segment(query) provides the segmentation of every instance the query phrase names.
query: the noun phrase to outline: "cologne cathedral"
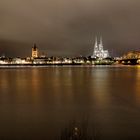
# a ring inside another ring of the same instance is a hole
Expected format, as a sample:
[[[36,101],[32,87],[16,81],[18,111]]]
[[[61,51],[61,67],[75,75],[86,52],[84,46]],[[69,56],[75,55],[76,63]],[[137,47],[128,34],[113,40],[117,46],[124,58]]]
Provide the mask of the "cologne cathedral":
[[[101,39],[100,37],[100,41],[99,44],[96,36],[95,41],[94,50],[92,55],[91,58],[96,58],[103,59],[109,57],[109,53],[108,50],[104,50],[103,47],[102,37]]]

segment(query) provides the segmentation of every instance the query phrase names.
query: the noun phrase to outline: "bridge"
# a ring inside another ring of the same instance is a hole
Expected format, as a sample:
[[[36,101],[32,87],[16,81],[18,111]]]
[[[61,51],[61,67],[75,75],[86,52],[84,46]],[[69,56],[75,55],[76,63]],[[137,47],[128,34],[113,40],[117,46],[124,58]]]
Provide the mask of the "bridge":
[[[120,61],[119,59],[120,63],[127,65],[133,65],[140,64],[140,52],[136,51],[132,51],[130,52],[129,52],[123,55],[121,59]]]

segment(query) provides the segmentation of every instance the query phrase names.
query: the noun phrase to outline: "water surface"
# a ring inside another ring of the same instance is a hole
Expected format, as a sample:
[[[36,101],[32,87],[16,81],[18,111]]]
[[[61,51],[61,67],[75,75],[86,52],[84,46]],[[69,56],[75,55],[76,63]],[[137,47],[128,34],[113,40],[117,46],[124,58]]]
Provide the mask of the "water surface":
[[[100,132],[100,139],[104,140],[105,139],[121,140],[128,139],[140,139],[140,68],[132,66],[126,67],[105,67],[46,67],[38,68],[34,67],[24,68],[1,68],[0,71],[0,139],[4,140],[35,139],[42,140],[46,139],[47,140],[56,139],[60,134],[62,129],[72,120],[80,121],[84,118],[88,118],[89,122],[89,125],[96,127]]]

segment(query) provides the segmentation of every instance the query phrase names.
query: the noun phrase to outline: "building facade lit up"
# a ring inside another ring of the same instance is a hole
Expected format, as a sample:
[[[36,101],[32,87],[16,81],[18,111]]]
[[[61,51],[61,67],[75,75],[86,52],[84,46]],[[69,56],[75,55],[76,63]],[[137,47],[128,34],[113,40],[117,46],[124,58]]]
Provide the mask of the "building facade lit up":
[[[108,50],[104,50],[103,47],[102,37],[101,39],[100,37],[100,41],[98,45],[98,41],[97,38],[96,36],[95,41],[94,50],[92,55],[91,58],[96,58],[103,59],[109,57],[109,53]]]
[[[35,43],[32,49],[32,58],[37,58],[39,54],[38,49],[36,45]]]

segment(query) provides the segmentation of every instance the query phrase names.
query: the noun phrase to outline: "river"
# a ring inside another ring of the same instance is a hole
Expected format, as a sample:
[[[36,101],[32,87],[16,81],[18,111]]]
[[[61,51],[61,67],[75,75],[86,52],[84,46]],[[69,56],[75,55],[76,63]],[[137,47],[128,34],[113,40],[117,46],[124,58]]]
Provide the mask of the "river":
[[[89,125],[94,127],[99,131],[100,139],[103,140],[109,139],[113,140],[136,139],[140,139],[140,67],[136,66],[71,66],[65,67],[61,66],[59,67],[56,66],[52,67],[25,67],[27,68],[14,67],[0,68],[0,139],[3,140],[30,140],[34,139],[43,140],[57,140],[62,130],[68,125],[70,121],[74,120],[80,123],[86,118],[88,118]]]

